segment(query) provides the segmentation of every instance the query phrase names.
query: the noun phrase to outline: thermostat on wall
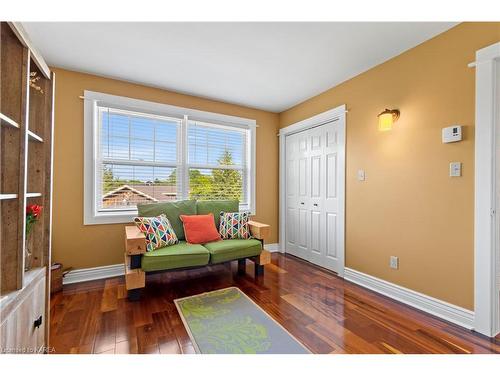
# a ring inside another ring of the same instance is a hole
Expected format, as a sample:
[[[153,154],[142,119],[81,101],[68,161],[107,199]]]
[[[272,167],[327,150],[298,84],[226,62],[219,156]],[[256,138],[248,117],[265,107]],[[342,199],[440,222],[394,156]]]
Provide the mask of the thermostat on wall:
[[[462,133],[461,128],[463,128],[459,125],[455,125],[453,126],[447,127],[442,129],[442,142],[445,143],[457,142],[462,140]]]

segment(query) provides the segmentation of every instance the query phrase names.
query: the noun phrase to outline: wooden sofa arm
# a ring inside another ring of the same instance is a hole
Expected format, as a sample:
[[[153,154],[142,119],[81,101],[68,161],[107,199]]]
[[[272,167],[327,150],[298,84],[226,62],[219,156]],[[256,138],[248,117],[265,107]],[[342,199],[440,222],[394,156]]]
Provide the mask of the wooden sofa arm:
[[[141,264],[141,254],[146,253],[146,246],[145,235],[135,226],[125,226],[125,248],[124,261],[125,284],[129,300],[133,301],[140,299],[141,289],[145,287],[145,272],[140,268]]]
[[[127,255],[137,255],[146,253],[146,248],[145,235],[141,232],[137,226],[125,226],[125,247]]]
[[[254,221],[248,221],[249,227],[251,234],[254,238],[261,240],[262,242],[269,237],[270,233],[270,225]],[[256,277],[264,274],[264,265],[271,263],[271,254],[267,249],[263,248],[260,254],[257,256],[250,258],[255,264],[255,273]],[[244,262],[239,262],[239,272],[244,274]]]
[[[250,220],[248,222],[251,234],[253,237],[262,240],[267,239],[270,234],[270,225],[261,223],[254,221]]]
[[[130,264],[131,260],[131,256],[125,254],[124,260],[125,260],[124,264],[125,268],[125,280],[126,290],[130,290],[139,288],[143,288],[145,285],[145,272],[140,268],[136,268],[132,269]]]

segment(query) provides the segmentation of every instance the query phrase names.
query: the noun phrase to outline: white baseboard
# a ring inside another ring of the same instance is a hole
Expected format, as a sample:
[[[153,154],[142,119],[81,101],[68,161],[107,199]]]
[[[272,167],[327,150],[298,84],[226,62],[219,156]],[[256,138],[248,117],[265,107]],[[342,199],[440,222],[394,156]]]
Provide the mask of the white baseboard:
[[[270,252],[280,252],[280,248],[279,243],[273,243],[269,244],[265,243],[264,246],[265,249]]]
[[[95,280],[113,277],[120,276],[124,274],[124,264],[116,264],[112,265],[90,268],[73,270],[69,272],[64,276],[63,281],[63,285],[87,281]]]
[[[474,325],[474,312],[452,304],[403,287],[372,276],[363,273],[346,267],[344,278],[349,281],[384,295],[398,301],[448,321],[469,329],[473,329]]]

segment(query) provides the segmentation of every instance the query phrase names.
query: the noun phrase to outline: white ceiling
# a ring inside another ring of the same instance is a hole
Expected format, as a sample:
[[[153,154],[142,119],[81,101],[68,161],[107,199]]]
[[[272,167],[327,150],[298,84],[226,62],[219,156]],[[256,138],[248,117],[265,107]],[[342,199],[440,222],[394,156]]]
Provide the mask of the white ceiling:
[[[275,112],[280,112],[357,75],[453,27],[457,23],[369,23],[365,22],[297,23],[92,23],[37,23],[22,23],[34,44],[40,51],[49,65],[128,81]]]

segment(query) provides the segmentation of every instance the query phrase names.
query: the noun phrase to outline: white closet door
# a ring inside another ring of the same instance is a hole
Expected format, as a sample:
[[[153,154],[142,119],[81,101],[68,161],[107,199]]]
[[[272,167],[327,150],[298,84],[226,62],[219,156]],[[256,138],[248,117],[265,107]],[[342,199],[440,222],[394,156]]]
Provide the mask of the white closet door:
[[[340,182],[343,181],[344,165],[343,149],[344,139],[343,125],[338,120],[286,137],[286,159],[287,176],[286,187],[287,205],[286,226],[286,251],[291,254],[300,257],[313,263],[339,273],[343,273],[344,255],[344,236],[343,187]]]
[[[286,247],[288,252],[294,255],[302,257],[305,254],[301,254],[298,248],[298,238],[297,229],[299,216],[298,213],[298,204],[299,200],[298,195],[299,191],[298,174],[298,160],[297,156],[299,144],[298,143],[298,135],[291,135],[286,138],[286,210]]]
[[[305,259],[309,259],[308,242],[309,238],[308,233],[309,228],[307,210],[308,194],[309,196],[308,177],[309,172],[308,163],[308,149],[307,134],[299,133],[287,137],[286,142],[286,156],[287,160],[286,165],[287,170],[286,173],[287,178],[286,187],[286,202],[287,206],[286,229],[287,236],[286,241],[287,251],[292,254]]]
[[[309,157],[310,173],[309,179],[310,189],[310,197],[308,209],[310,224],[310,233],[309,260],[313,263],[322,266],[325,253],[325,243],[324,238],[325,230],[324,207],[325,185],[324,166],[324,153],[325,139],[323,126],[307,130],[310,147]]]
[[[324,138],[325,142],[324,155],[324,170],[325,182],[324,209],[323,209],[325,220],[325,250],[323,262],[323,266],[338,273],[343,270],[344,262],[344,216],[343,187],[340,183],[344,168],[344,162],[343,153],[339,152],[343,149],[344,135],[340,123],[338,121],[324,126]]]
[[[285,154],[286,160],[285,167],[286,165],[286,184],[285,182],[286,190],[286,248],[291,254],[299,256],[297,253],[297,241],[296,228],[298,217],[298,209],[297,205],[298,201],[297,165],[297,161],[295,156],[298,148],[297,135],[291,135],[286,138],[286,150]]]

